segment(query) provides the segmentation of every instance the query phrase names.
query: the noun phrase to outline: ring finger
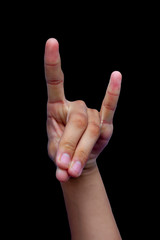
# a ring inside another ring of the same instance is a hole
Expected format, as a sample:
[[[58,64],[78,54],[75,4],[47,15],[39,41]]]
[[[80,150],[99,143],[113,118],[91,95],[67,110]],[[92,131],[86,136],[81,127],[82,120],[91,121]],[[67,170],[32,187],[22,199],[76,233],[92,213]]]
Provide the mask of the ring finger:
[[[69,169],[68,170],[69,175],[73,177],[79,177],[87,161],[92,150],[100,135],[100,116],[98,111],[93,109],[87,109],[88,117],[88,124],[87,128],[84,133],[76,149]]]

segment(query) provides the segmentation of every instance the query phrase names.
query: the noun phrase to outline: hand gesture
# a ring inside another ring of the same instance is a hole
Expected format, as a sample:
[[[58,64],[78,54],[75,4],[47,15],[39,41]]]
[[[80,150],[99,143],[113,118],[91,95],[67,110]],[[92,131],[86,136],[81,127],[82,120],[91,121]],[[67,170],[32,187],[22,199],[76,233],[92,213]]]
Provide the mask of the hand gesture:
[[[64,76],[61,67],[61,61],[59,51],[59,45],[56,39],[51,38],[46,42],[44,59],[45,69],[45,74],[48,94],[47,111],[47,122],[48,144],[48,153],[50,157],[55,163],[57,167],[56,176],[59,181],[66,181],[71,177],[79,177],[84,169],[89,169],[95,166],[97,157],[108,143],[111,137],[113,130],[113,118],[120,92],[121,82],[122,77],[120,72],[116,71],[112,73],[110,79],[104,99],[103,99],[100,111],[93,109],[87,107],[84,101],[79,100],[71,102],[65,98],[64,87],[63,88]]]

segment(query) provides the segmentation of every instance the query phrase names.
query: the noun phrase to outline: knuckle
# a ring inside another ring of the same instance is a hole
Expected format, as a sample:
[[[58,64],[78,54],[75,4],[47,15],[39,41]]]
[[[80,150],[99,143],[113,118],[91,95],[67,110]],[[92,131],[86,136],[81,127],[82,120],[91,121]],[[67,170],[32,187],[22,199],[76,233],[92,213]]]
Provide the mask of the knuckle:
[[[100,133],[101,129],[101,123],[100,116],[98,110],[94,109],[92,109],[93,118],[91,119],[94,119],[90,121],[88,127],[89,125],[89,128],[90,132],[93,137],[97,137]]]
[[[93,136],[98,136],[100,133],[100,124],[99,124],[95,122],[90,122],[89,124],[90,134]]]
[[[99,116],[99,111],[96,109],[91,109],[95,115]]]
[[[72,118],[72,122],[79,128],[86,128],[87,124],[87,116],[83,113],[77,113],[73,115]]]
[[[66,141],[62,143],[61,144],[60,148],[62,148],[67,152],[72,153],[70,152],[74,152],[75,148],[75,144],[71,139],[70,141]]]
[[[105,126],[105,130],[104,128],[102,135],[104,140],[105,138],[108,142],[109,141],[113,133],[113,124],[109,124],[106,128]]]
[[[82,164],[83,166],[84,164],[87,160],[88,159],[88,155],[83,149],[79,149],[78,153],[77,154],[78,160],[79,158]]]
[[[47,82],[49,85],[58,85],[62,83],[63,81],[63,79],[48,79]]]
[[[86,108],[86,105],[84,101],[82,100],[77,100],[76,103],[81,107]]]
[[[113,101],[107,101],[103,103],[103,106],[108,110],[115,111],[116,106],[111,102]]]

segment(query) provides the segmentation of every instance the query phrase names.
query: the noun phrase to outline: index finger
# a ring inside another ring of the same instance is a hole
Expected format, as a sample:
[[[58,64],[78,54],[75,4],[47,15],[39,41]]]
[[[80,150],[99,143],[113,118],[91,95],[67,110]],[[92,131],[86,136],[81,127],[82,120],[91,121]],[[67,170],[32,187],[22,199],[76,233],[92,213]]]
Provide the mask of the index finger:
[[[61,67],[61,61],[59,51],[59,45],[57,40],[53,38],[51,38],[47,40],[45,48],[44,62],[45,68],[45,74],[47,85],[48,96],[48,100],[50,103],[61,102],[59,101],[64,101],[65,98],[64,93],[64,86],[63,88],[64,76]]]
[[[106,92],[104,99],[102,103],[101,109],[100,111],[101,119],[101,123],[106,123],[111,124],[113,120],[113,118],[116,108],[120,93],[121,85],[122,76],[120,72],[116,71],[114,71],[111,75],[110,79]]]

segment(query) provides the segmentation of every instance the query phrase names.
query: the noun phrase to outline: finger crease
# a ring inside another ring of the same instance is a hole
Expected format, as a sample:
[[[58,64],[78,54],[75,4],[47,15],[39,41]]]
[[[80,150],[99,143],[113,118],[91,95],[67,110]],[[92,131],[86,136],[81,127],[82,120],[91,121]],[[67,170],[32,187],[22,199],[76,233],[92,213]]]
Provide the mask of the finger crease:
[[[63,82],[63,80],[49,79],[51,80],[47,80],[47,84],[52,85],[57,85]]]
[[[45,63],[46,66],[54,67],[58,65],[58,63],[48,64],[50,63]]]
[[[89,121],[88,124],[92,124],[94,126],[98,128],[100,128],[100,124],[97,123],[92,121]]]
[[[112,124],[112,121],[103,120],[102,119],[101,124],[105,124],[110,125]]]
[[[105,104],[104,102],[103,106],[108,110],[115,111],[115,107],[111,107],[109,104]]]
[[[54,104],[58,103],[62,104],[66,103],[62,100],[56,100],[54,101],[48,100],[48,103],[51,104],[56,103]]]
[[[114,93],[107,90],[107,93],[110,95],[115,96],[119,96],[119,94]]]

